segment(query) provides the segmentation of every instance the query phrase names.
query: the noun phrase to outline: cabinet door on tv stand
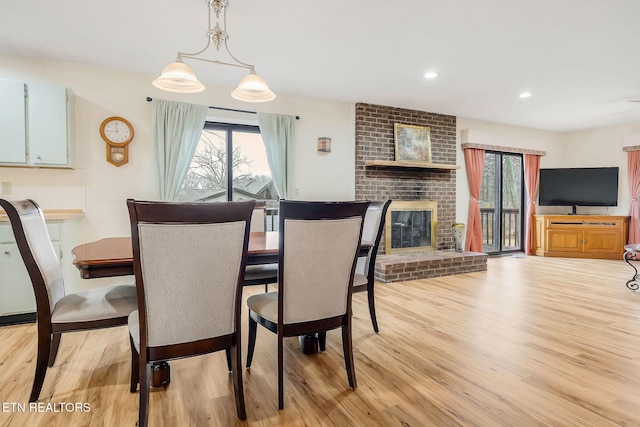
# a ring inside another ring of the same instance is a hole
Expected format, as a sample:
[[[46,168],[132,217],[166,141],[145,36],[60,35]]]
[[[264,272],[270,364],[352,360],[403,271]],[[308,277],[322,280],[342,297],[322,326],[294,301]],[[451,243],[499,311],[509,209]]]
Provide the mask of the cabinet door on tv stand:
[[[583,251],[583,232],[579,230],[548,230],[547,239],[547,250],[550,252],[574,252],[578,253]]]
[[[623,247],[624,246],[621,241],[621,233],[618,231],[596,230],[588,230],[584,232],[584,253],[600,253],[621,254],[624,252]]]

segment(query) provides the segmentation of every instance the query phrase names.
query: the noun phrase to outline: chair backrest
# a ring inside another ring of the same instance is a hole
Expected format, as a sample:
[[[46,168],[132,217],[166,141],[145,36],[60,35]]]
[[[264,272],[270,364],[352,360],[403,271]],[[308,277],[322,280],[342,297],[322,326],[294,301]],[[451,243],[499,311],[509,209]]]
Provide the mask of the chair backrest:
[[[356,272],[364,275],[369,279],[373,278],[375,271],[375,262],[384,228],[387,210],[392,200],[384,201],[371,201],[367,209],[365,216],[362,235],[362,241],[372,244],[366,257],[361,257],[358,261]]]
[[[339,316],[350,312],[353,277],[360,244],[364,214],[369,202],[314,202],[280,201],[279,233],[280,237],[279,266],[280,273],[278,282],[279,300],[279,317],[281,324],[292,324]]]
[[[0,198],[0,205],[8,215],[17,244],[24,263],[26,267],[34,289],[38,314],[38,321],[45,321],[49,318],[57,301],[66,295],[59,258],[51,241],[42,211],[36,202],[29,199],[11,202]]]
[[[219,337],[237,332],[240,326],[241,289],[247,258],[250,219],[254,205],[254,201],[209,203],[180,203],[135,201],[130,199],[126,202],[130,213],[135,275],[139,310],[141,348],[178,344]]]
[[[252,232],[266,232],[266,206],[264,202],[256,202],[252,215],[251,219],[250,230]]]

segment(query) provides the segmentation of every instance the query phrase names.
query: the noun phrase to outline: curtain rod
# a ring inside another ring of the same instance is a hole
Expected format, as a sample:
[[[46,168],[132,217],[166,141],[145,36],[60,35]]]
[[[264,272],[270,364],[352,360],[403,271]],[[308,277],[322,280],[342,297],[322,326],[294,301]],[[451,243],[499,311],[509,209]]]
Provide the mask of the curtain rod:
[[[244,113],[253,114],[257,114],[257,112],[253,111],[244,110],[227,108],[224,107],[208,106],[209,109],[214,109],[226,111]],[[145,101],[150,102],[153,100],[151,97],[147,97]],[[296,121],[297,120],[301,119],[300,118],[299,116],[295,116]]]

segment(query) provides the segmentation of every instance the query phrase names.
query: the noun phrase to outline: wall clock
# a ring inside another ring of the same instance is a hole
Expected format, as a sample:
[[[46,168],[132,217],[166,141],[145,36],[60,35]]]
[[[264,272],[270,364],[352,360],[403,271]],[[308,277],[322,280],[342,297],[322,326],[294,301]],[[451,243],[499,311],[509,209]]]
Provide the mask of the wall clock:
[[[114,116],[108,118],[103,121],[100,127],[100,132],[101,136],[106,143],[106,161],[118,167],[128,162],[128,145],[132,140],[134,136],[134,129],[130,122],[121,117]]]

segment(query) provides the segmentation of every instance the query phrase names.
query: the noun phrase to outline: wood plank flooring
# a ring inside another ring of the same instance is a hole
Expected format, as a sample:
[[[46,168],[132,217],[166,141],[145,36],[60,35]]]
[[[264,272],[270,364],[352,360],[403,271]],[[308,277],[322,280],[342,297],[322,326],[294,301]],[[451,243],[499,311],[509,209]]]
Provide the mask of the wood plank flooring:
[[[153,389],[150,402],[150,422],[152,426],[507,426],[640,426],[640,296],[624,286],[633,270],[622,261],[524,257],[489,258],[488,271],[414,281],[377,285],[377,303],[380,334],[373,333],[364,294],[354,295],[354,344],[358,389],[350,390],[346,378],[339,331],[328,332],[326,352],[312,356],[301,354],[296,338],[287,340],[285,347],[285,410],[277,410],[276,336],[259,327],[253,367],[244,373],[247,422],[237,421],[231,383],[223,353],[172,362],[172,382],[167,389]],[[138,394],[129,394],[129,345],[126,327],[63,336],[57,363],[48,371],[39,403],[59,412],[30,412],[27,402],[35,363],[36,329],[33,324],[0,328],[0,426],[134,426],[137,420]],[[63,403],[88,404],[90,412],[65,412]],[[258,286],[245,290],[245,297],[263,290]],[[25,413],[11,403],[26,405]]]

